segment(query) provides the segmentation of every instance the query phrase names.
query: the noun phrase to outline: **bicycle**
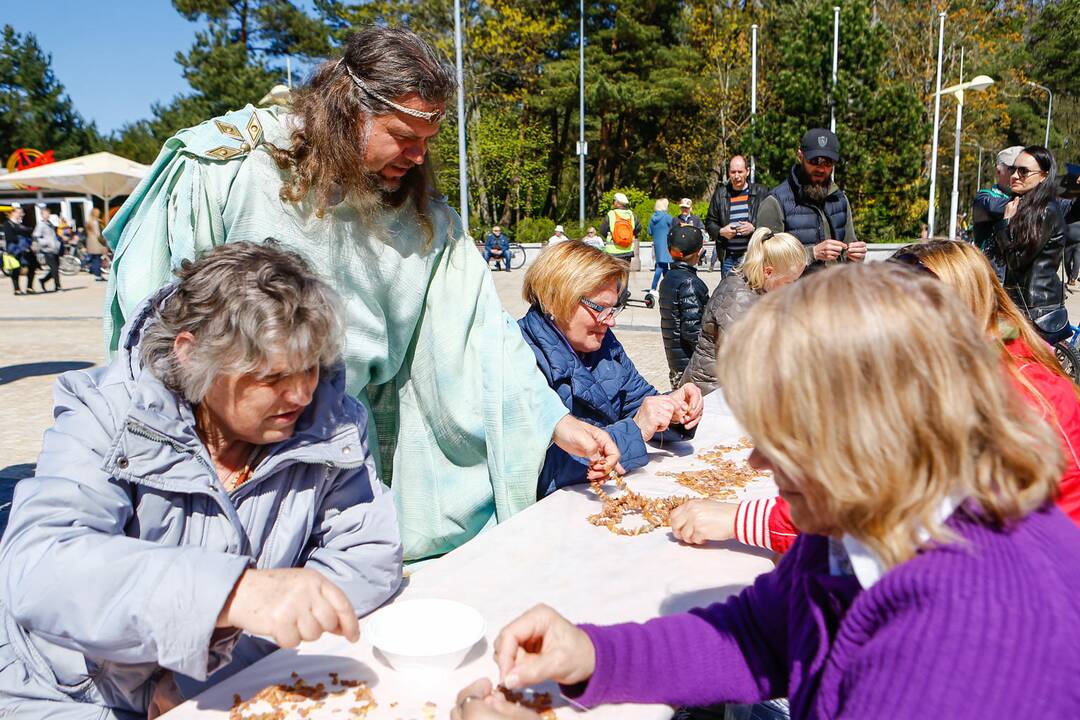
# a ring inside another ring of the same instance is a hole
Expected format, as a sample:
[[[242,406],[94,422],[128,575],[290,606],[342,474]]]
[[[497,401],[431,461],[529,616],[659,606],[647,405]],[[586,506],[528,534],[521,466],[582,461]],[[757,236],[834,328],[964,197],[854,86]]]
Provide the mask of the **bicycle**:
[[[1058,341],[1053,346],[1055,356],[1065,373],[1071,377],[1074,382],[1080,383],[1080,349],[1076,346],[1080,338],[1080,327],[1069,323],[1066,327],[1070,333],[1069,337]]]

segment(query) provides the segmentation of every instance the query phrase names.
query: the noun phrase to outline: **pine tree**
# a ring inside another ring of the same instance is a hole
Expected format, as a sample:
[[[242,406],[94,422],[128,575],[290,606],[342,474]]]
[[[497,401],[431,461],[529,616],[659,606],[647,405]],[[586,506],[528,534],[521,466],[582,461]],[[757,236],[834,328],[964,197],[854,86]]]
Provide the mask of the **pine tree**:
[[[87,123],[77,111],[51,67],[51,56],[43,51],[32,33],[21,35],[10,25],[4,25],[0,48],[0,163],[7,159],[8,154],[21,147],[29,147],[43,151],[53,150],[57,160],[74,157],[101,149],[102,141],[93,123]]]
[[[908,84],[894,81],[886,71],[887,50],[883,28],[872,21],[871,4],[866,0],[847,0],[841,4],[842,49],[835,94],[831,89],[833,0],[800,0],[778,10],[768,28],[764,57],[774,58],[765,66],[763,109],[751,134],[750,148],[755,157],[759,181],[774,184],[786,179],[802,135],[812,127],[830,127],[830,97],[835,102],[837,134],[840,140],[842,161],[835,175],[851,201],[858,235],[869,242],[916,236],[919,220],[926,212],[923,175],[923,145],[929,136],[920,99]]]

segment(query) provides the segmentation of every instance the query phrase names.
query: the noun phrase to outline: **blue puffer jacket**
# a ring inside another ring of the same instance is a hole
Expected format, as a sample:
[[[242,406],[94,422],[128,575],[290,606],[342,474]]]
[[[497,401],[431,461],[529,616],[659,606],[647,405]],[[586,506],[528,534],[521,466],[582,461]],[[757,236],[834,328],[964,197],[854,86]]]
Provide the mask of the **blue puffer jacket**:
[[[55,384],[55,425],[46,432],[35,478],[20,481],[0,551],[0,717],[62,718],[66,720],[145,720],[152,689],[163,668],[199,681],[240,669],[229,657],[249,663],[273,646],[245,635],[214,631],[218,612],[245,569],[304,567],[322,572],[345,592],[359,615],[372,611],[388,599],[400,585],[402,550],[392,494],[379,483],[367,442],[367,411],[346,392],[343,366],[324,373],[291,438],[268,447],[250,480],[231,492],[225,490],[195,429],[192,407],[140,367],[138,339],[152,304],[166,301],[171,288],[164,288],[126,327],[118,357],[107,367],[64,373]]]
[[[647,450],[640,431],[632,419],[645,397],[660,394],[639,373],[612,332],[607,333],[599,350],[582,356],[573,350],[560,330],[538,308],[534,307],[518,322],[524,337],[536,355],[538,367],[574,417],[605,429],[617,445],[621,454],[620,464],[628,471],[647,463]],[[561,487],[587,482],[588,462],[568,454],[553,444],[548,450],[538,483],[538,499]]]

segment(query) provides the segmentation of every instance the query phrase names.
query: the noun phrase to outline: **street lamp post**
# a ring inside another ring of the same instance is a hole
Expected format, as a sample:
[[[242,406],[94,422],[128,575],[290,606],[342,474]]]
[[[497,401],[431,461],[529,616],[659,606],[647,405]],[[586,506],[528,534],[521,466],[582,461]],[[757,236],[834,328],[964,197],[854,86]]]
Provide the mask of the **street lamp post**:
[[[1049,142],[1052,113],[1052,106],[1053,92],[1047,87],[1031,81],[1027,81],[1027,84],[1035,87],[1046,92],[1048,95],[1048,107],[1045,133],[1044,146],[1049,150]]]
[[[830,131],[835,133],[836,127],[835,104],[835,97],[837,80],[838,66],[839,33],[840,23],[840,7],[834,6],[834,31],[833,44],[832,67],[832,87],[830,97],[831,114],[830,125]]]
[[[584,0],[580,0],[579,5],[580,18],[579,35],[579,139],[577,151],[579,158],[579,228],[584,229],[585,223],[585,165],[587,150],[587,144],[585,138],[585,76],[584,55],[585,19]]]
[[[460,0],[454,0],[454,15],[456,67],[458,130],[459,178],[459,190],[460,212],[463,231],[466,237],[470,237],[469,222],[466,147],[466,125],[463,74],[463,61]]]
[[[758,28],[758,24],[753,24],[751,28],[752,32],[752,81],[751,104],[751,123],[753,128],[756,119],[757,101],[757,50]],[[750,182],[754,182],[756,169],[754,156],[751,156],[750,163]]]
[[[952,189],[950,208],[949,240],[956,240],[959,199],[959,171],[963,106],[965,91],[977,91],[985,89],[994,83],[993,79],[985,75],[979,75],[968,82],[964,82],[942,89],[938,95],[951,94],[957,99]],[[961,82],[963,79],[963,48],[961,58]]]
[[[943,58],[944,29],[946,14],[942,11],[939,15],[939,31],[935,97],[934,104],[934,113],[931,156],[930,161],[930,182],[928,216],[928,235],[934,237],[936,206],[936,182],[938,155],[938,148],[940,117],[941,87],[941,77]]]

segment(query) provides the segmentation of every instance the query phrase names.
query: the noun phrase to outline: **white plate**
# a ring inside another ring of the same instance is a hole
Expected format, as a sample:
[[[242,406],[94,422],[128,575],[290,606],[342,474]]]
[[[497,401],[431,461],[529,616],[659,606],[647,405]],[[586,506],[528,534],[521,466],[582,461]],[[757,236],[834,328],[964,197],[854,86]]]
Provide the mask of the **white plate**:
[[[452,670],[459,666],[476,643],[484,637],[487,625],[479,612],[464,603],[442,599],[415,599],[396,602],[376,612],[365,625],[364,635],[395,669],[429,669]]]

